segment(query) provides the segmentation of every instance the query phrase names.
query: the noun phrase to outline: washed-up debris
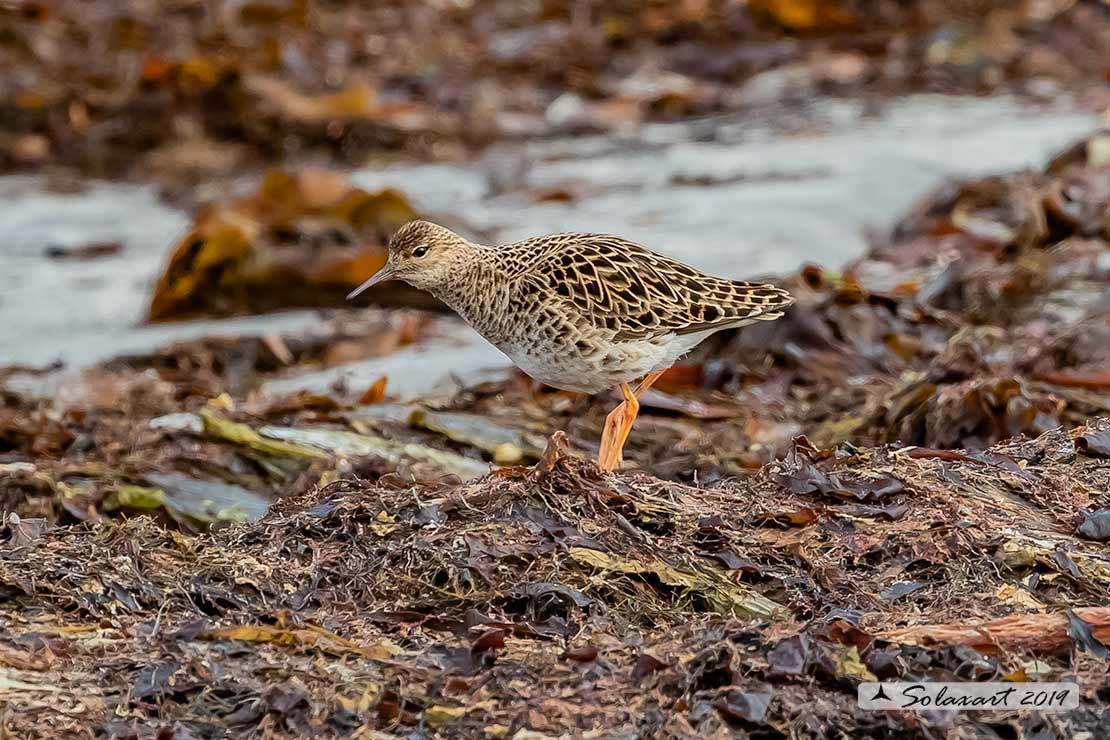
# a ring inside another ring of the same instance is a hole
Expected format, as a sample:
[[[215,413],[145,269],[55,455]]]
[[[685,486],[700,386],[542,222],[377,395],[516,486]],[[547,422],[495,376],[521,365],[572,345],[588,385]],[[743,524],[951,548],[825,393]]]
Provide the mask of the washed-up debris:
[[[678,569],[666,563],[644,562],[617,557],[589,548],[570,548],[570,557],[577,562],[595,569],[612,579],[614,572],[639,576],[655,576],[663,584],[701,594],[706,600],[711,610],[743,617],[767,619],[783,618],[788,614],[783,607],[771,601],[751,594],[724,579],[717,579],[711,571],[699,573]]]
[[[1102,509],[1097,511],[1085,513],[1081,522],[1077,530],[1080,535],[1088,539],[1099,541],[1106,541],[1110,540],[1110,509]]]
[[[476,414],[439,411],[416,405],[382,405],[369,409],[359,409],[351,414],[351,419],[369,421],[392,420],[441,434],[449,439],[488,452],[496,463],[506,465],[519,464],[524,458],[539,459],[543,454],[546,443],[540,434],[530,434],[492,421],[487,417]]]
[[[962,645],[973,648],[984,654],[1001,654],[1018,651],[1027,651],[1041,654],[1064,653],[1089,647],[1072,634],[1072,621],[1078,619],[1086,639],[1092,640],[1093,649],[1102,658],[1110,657],[1110,607],[1089,607],[1077,609],[1068,614],[1024,614],[1001,618],[985,624],[919,625],[877,634],[880,639],[907,644],[948,645]]]
[[[385,264],[385,245],[392,232],[417,215],[403,194],[389,189],[373,193],[351,186],[342,174],[316,169],[306,169],[296,176],[280,170],[270,171],[257,192],[227,204],[206,207],[197,216],[191,230],[174,249],[152,296],[148,319],[155,321],[185,318],[200,313],[221,315],[259,312],[298,306],[343,305],[346,293]]]
[[[319,459],[329,455],[339,457],[371,457],[380,459],[394,467],[400,466],[404,460],[428,463],[446,473],[457,475],[464,480],[488,473],[488,466],[481,462],[452,453],[414,443],[399,442],[372,435],[325,428],[264,426],[256,430],[246,424],[230,421],[209,412],[202,412],[201,419],[205,433],[249,448],[265,455],[283,459]],[[191,427],[194,423],[184,418],[182,423]]]
[[[25,528],[11,517],[0,533],[0,615],[7,627],[0,644],[11,732],[30,738],[88,729],[111,732],[125,714],[130,732],[153,734],[170,725],[201,738],[231,731],[242,737],[355,737],[433,727],[448,736],[482,736],[495,726],[554,736],[581,731],[615,731],[642,720],[667,737],[725,736],[734,727],[777,727],[804,720],[817,736],[891,731],[910,736],[929,718],[911,713],[879,716],[856,707],[856,684],[876,680],[1078,680],[1085,710],[1056,716],[1064,733],[1092,731],[1108,680],[1110,559],[1102,545],[1074,536],[1071,520],[1110,479],[1110,468],[1046,455],[1075,436],[1058,430],[1040,438],[994,446],[983,455],[1017,462],[1027,476],[1002,480],[979,460],[913,456],[892,448],[859,449],[841,459],[800,443],[793,457],[744,480],[700,489],[638,475],[601,476],[592,463],[557,454],[543,475],[499,474],[445,488],[392,478],[373,484],[342,480],[278,502],[264,518],[202,536],[170,532],[144,516],[89,526]],[[813,469],[829,480],[862,480],[878,469],[907,484],[900,518],[861,514],[858,502],[789,483]],[[818,512],[808,524],[785,530],[750,513],[810,505]],[[943,720],[950,730],[978,736],[998,721],[988,714],[960,713]],[[1077,435],[1110,429],[1107,419]]]
[[[352,432],[305,428],[288,428],[268,426],[260,429],[259,434],[263,437],[282,440],[307,448],[319,449],[335,455],[346,456],[371,456],[381,458],[393,465],[397,465],[406,458],[435,465],[448,473],[457,475],[464,480],[483,475],[488,471],[488,466],[482,462],[414,443],[400,443],[380,437]]]
[[[1079,452],[1090,457],[1099,458],[1110,459],[1110,432],[1103,431],[1089,434],[1081,435],[1076,438],[1076,447]]]
[[[259,519],[269,507],[270,501],[240,487],[194,479],[174,474],[150,474],[149,478],[161,487],[121,485],[102,502],[104,512],[123,510],[134,512],[148,512],[163,509],[185,526],[196,524],[206,528],[217,523]]]

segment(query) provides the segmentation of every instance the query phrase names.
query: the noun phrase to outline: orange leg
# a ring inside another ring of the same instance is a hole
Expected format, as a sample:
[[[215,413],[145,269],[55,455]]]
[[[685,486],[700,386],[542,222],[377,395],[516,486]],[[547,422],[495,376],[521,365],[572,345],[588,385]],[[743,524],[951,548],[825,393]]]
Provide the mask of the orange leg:
[[[665,370],[660,370],[652,373],[645,377],[638,386],[634,394],[638,400],[642,395],[642,394],[652,387],[657,380],[667,371]]]
[[[602,470],[609,472],[613,470],[621,459],[621,450],[638,412],[639,403],[635,396],[626,383],[621,383],[620,388],[625,400],[607,415],[603,429],[598,459],[598,463]]]
[[[638,413],[639,407],[639,397],[650,388],[664,371],[658,371],[650,374],[639,384],[634,393],[626,383],[621,383],[620,388],[625,400],[607,416],[602,435],[598,461],[601,468],[608,472],[613,470],[622,459],[622,451]]]

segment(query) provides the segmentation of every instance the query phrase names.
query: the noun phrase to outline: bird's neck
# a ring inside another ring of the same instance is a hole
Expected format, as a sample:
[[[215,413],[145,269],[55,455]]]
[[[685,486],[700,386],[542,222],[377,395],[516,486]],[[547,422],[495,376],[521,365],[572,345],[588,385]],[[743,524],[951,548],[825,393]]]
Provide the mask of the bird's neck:
[[[480,246],[468,251],[467,258],[452,270],[451,279],[439,287],[435,296],[481,332],[490,321],[492,316],[504,310],[503,305],[509,289],[501,273],[496,248]]]

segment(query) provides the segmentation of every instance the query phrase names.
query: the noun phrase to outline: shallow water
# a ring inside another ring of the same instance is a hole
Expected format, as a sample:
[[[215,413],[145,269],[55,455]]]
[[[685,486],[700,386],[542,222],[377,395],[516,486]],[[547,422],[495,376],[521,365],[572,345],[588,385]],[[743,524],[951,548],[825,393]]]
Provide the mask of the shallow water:
[[[653,125],[615,134],[502,146],[467,165],[432,164],[357,171],[353,179],[365,187],[395,186],[406,192],[423,211],[451,214],[509,240],[551,231],[582,230],[616,232],[718,274],[735,277],[790,271],[809,260],[835,267],[864,250],[866,228],[888,229],[912,203],[947,178],[1040,166],[1050,155],[1098,126],[1098,117],[1059,106],[1052,109],[1030,107],[1004,97],[968,99],[921,96],[890,102],[872,116],[861,103],[823,100],[797,112]],[[33,177],[0,178],[0,364],[44,365],[60,360],[73,369],[125,352],[146,350],[179,338],[223,334],[254,334],[307,325],[316,320],[312,312],[299,311],[264,317],[143,327],[137,325],[169,247],[188,227],[188,215],[158,202],[153,188],[96,183],[73,195],[47,193]],[[462,376],[505,361],[493,350],[466,333],[458,341],[446,340],[353,367],[275,383],[274,390],[326,384],[347,373],[355,385],[384,373],[404,382],[399,390],[415,394],[445,378],[448,368]],[[88,261],[52,261],[43,254],[51,246],[73,246],[102,241],[121,241],[120,254]],[[536,202],[535,191],[565,185],[586,194],[573,202]],[[404,373],[408,367],[440,368],[434,372]],[[450,348],[450,363],[439,356]]]

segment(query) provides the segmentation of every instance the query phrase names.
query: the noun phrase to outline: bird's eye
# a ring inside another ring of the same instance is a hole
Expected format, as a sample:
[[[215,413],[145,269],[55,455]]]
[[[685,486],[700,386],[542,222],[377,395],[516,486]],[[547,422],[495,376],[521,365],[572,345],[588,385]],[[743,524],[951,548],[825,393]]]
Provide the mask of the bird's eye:
[[[413,250],[412,255],[415,258],[420,258],[425,256],[429,250],[429,246],[421,245]]]

